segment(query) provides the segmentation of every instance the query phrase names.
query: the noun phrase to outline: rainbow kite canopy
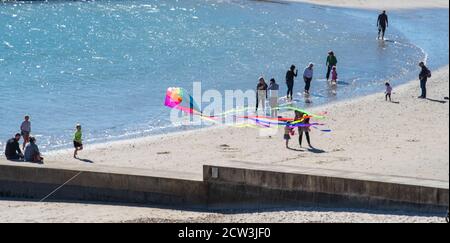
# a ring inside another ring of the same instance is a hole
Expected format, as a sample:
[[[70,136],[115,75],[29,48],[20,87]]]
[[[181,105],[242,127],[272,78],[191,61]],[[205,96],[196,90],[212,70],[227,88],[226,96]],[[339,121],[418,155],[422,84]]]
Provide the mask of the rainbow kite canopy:
[[[173,108],[180,104],[183,100],[182,95],[183,97],[183,90],[180,88],[175,87],[171,87],[167,89],[165,101],[165,106]]]

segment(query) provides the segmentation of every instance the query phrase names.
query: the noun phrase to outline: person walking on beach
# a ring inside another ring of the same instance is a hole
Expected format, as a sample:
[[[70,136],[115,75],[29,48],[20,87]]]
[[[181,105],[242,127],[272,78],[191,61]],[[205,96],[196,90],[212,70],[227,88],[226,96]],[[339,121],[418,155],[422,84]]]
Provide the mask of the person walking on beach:
[[[429,77],[430,79],[431,75],[431,71],[426,67],[424,62],[420,62],[419,65],[421,67],[421,71],[419,74],[420,85],[421,91],[421,95],[417,98],[426,99],[427,95],[426,84]]]
[[[21,134],[17,133],[14,138],[9,139],[6,144],[5,151],[5,155],[8,161],[9,160],[18,160],[23,158],[23,155],[21,150],[20,149],[19,141],[21,136]]]
[[[256,98],[256,114],[258,111],[259,103],[261,103],[262,111],[263,109],[263,114],[265,114],[265,104],[267,97],[267,91],[268,87],[263,77],[260,77],[256,89],[257,93]]]
[[[74,146],[74,158],[78,158],[77,157],[78,150],[79,151],[83,150],[82,138],[82,134],[81,125],[79,124],[76,125],[76,130],[74,134],[73,144]]]
[[[269,88],[268,86],[269,96],[269,102],[271,110],[270,110],[271,112],[270,113],[271,117],[277,117],[277,112],[276,108],[278,107],[278,96],[279,86],[276,82],[274,78],[273,77],[270,81]]]
[[[385,84],[386,88],[385,95],[385,99],[387,102],[388,98],[390,102],[391,100],[392,87],[389,82],[386,82]]]
[[[381,40],[384,40],[384,37],[386,29],[388,26],[388,17],[385,10],[383,10],[383,11],[378,17],[377,23],[378,31],[378,37],[376,38],[380,39],[380,33],[381,35]]]
[[[287,93],[287,98],[288,100],[292,100],[293,94],[294,78],[297,77],[298,73],[298,69],[297,71],[295,65],[291,65],[290,69],[287,71],[286,75]]]
[[[34,137],[30,137],[29,141],[30,140],[25,149],[24,155],[25,161],[30,162],[38,163],[42,163],[43,161],[43,156],[42,158],[38,147],[36,144],[36,140]]]
[[[24,118],[24,120],[20,126],[21,134],[23,137],[23,142],[22,149],[25,149],[26,144],[29,142],[29,138],[31,131],[31,122],[28,120],[30,119],[29,115],[26,115]]]
[[[301,112],[297,111],[295,111],[295,120],[301,120],[301,122],[300,124],[304,126],[298,126],[299,138],[299,146],[302,147],[303,132],[305,134],[309,147],[312,147],[310,140],[309,131],[310,133],[310,125],[309,127],[310,118],[305,114]]]
[[[329,51],[328,54],[326,62],[327,70],[326,76],[326,80],[329,81],[330,73],[332,69],[333,66],[334,68],[337,64],[337,59],[333,51]]]
[[[311,83],[313,76],[313,68],[314,64],[313,63],[309,63],[309,64],[305,69],[303,75],[304,80],[305,84],[304,92],[307,94],[309,94],[309,90],[310,90]]]

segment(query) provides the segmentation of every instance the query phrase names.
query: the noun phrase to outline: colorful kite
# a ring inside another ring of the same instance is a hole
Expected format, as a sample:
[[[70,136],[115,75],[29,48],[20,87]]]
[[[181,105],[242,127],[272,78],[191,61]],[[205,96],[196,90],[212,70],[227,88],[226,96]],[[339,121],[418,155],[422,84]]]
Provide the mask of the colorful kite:
[[[299,127],[308,127],[312,126],[318,130],[317,126],[322,126],[325,124],[317,123],[305,123],[304,120],[312,118],[319,119],[324,119],[326,112],[322,115],[315,115],[299,108],[286,105],[281,105],[275,108],[277,110],[291,110],[300,112],[303,116],[300,118],[284,118],[280,117],[276,118],[263,116],[242,116],[237,114],[256,109],[253,107],[249,107],[241,109],[234,109],[212,116],[203,115],[202,113],[192,96],[189,95],[183,88],[177,87],[171,87],[167,89],[165,100],[165,106],[166,106],[172,109],[177,109],[189,114],[196,115],[205,120],[215,123],[219,123],[223,119],[230,116],[237,119],[241,119],[245,121],[251,121],[255,123],[254,125],[250,124],[239,124],[238,127],[249,127],[256,128],[276,126],[288,126],[292,128]],[[187,100],[189,101],[189,107],[188,107],[182,103]],[[326,132],[330,132],[330,129],[318,129],[321,131]]]

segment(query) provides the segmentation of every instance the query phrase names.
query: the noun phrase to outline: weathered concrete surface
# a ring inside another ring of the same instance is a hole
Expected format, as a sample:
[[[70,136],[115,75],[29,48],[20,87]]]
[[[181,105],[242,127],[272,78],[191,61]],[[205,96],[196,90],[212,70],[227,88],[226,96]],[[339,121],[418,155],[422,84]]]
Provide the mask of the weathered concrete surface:
[[[358,207],[376,209],[408,209],[424,211],[441,211],[447,209],[449,201],[448,182],[424,180],[421,186],[421,180],[416,179],[414,184],[393,183],[392,180],[401,181],[401,178],[389,178],[385,176],[378,181],[363,179],[363,174],[350,178],[334,176],[328,171],[328,175],[308,174],[293,172],[258,170],[251,168],[239,168],[204,165],[204,180],[208,187],[209,194],[208,205],[234,204],[243,203],[261,205],[293,205],[306,204],[339,207]],[[433,183],[436,187],[427,186]],[[412,178],[405,178],[407,182]],[[216,168],[215,174],[211,171]],[[213,173],[219,177],[214,178]],[[343,172],[335,172],[339,174]]]
[[[152,171],[135,168],[84,166],[61,164],[39,165],[26,163],[0,162],[0,197],[15,197],[41,199],[79,173],[81,173],[48,198],[48,200],[81,200],[92,201],[172,205],[198,208],[209,207],[246,207],[303,206],[307,205],[318,206],[375,209],[388,209],[417,210],[427,212],[440,212],[448,208],[448,182],[436,180],[406,177],[402,178],[379,175],[338,171],[328,171],[296,167],[296,169],[280,166],[263,167],[243,162],[233,161],[229,167],[209,165],[203,167],[203,181],[194,179],[194,174],[171,173],[166,171]],[[217,178],[212,177],[212,168],[217,168]]]
[[[65,185],[49,198],[49,200],[82,200],[112,202],[141,203],[149,203],[173,205],[200,206],[204,206],[206,192],[204,184],[200,181],[172,178],[166,178],[149,175],[145,176],[141,175],[141,170],[136,174],[121,174],[120,171],[98,172],[92,170],[79,170],[41,167],[37,166],[7,165],[0,165],[0,196],[7,197],[20,197],[31,198],[40,200],[57,188],[82,171],[79,175]]]

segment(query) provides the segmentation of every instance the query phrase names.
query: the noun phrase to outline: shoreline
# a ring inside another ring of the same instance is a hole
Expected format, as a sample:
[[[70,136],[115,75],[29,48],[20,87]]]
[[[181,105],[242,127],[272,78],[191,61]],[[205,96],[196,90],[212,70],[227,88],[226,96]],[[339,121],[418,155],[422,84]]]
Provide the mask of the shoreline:
[[[437,134],[448,133],[448,103],[441,99],[448,95],[448,66],[434,71],[429,86],[430,92],[436,91],[442,94],[440,98],[443,103],[417,99],[418,81],[414,80],[394,87],[393,100],[400,104],[385,102],[383,93],[377,93],[315,107],[310,112],[326,111],[330,114],[325,122],[333,131],[329,133],[312,132],[312,142],[320,151],[309,151],[305,148],[299,149],[297,141],[297,133],[291,141],[292,148],[302,151],[286,150],[283,145],[281,129],[271,138],[259,135],[257,129],[216,126],[174,133],[123,140],[93,145],[80,152],[79,156],[93,161],[95,165],[106,166],[129,167],[180,173],[186,172],[197,174],[201,178],[201,166],[206,163],[218,164],[239,161],[254,163],[307,167],[358,172],[367,172],[398,176],[407,176],[448,181],[448,139]],[[71,163],[84,164],[70,157],[73,150],[67,149],[49,153],[46,161],[50,163]],[[428,112],[439,113],[436,117],[439,122],[434,121],[434,117],[430,116],[422,120],[411,113],[425,114]],[[372,117],[366,115],[364,109],[380,112],[380,116]],[[264,149],[275,148],[274,154],[267,154]],[[426,131],[431,137],[421,138],[422,131]],[[379,124],[389,120],[385,129]],[[424,147],[430,148],[430,152],[422,153]],[[339,119],[341,113],[347,120]],[[429,95],[437,101],[437,95]],[[359,152],[372,149],[376,151]],[[421,163],[428,164],[425,169]],[[435,135],[439,139],[432,139]]]
[[[153,133],[136,132],[136,134],[130,135],[118,135],[111,138],[93,138],[94,142],[90,143],[93,147],[109,144],[114,144],[118,142],[135,141],[146,140],[152,138],[156,139],[165,136],[176,136],[193,131],[193,132],[212,128],[210,127],[204,127],[202,128],[188,128],[185,130],[179,130],[176,127],[174,132],[165,132],[161,131]],[[332,7],[342,7],[358,9],[374,10],[373,5],[382,4],[389,4],[391,3],[385,0],[379,1],[373,1],[371,0],[362,2],[353,0],[346,0],[342,1],[336,0],[286,0],[286,2],[301,3],[316,5],[324,5]],[[391,10],[402,10],[400,9],[411,10],[423,7],[422,6],[420,1],[406,1],[404,0],[400,3],[396,2]],[[314,110],[330,104],[338,104],[338,103],[356,99],[377,93],[375,92],[370,92],[369,94],[365,94],[354,97],[348,97],[341,100],[331,101],[328,103],[323,104],[307,109]],[[67,145],[59,145],[58,148],[48,148],[43,152],[46,154],[54,154],[55,152],[71,150],[72,145],[70,141]],[[449,2],[438,0],[434,0],[427,2],[427,7],[434,6],[439,6],[436,8],[448,8]],[[427,62],[429,53],[420,46],[414,43],[411,43],[416,46],[425,54],[424,61]],[[411,81],[404,77],[399,82],[403,85]],[[269,2],[273,2],[270,0],[256,0],[254,1]],[[449,64],[443,64],[437,67],[442,68]],[[401,3],[408,2],[408,4],[403,4]],[[275,0],[274,3],[279,3]],[[297,80],[298,83],[301,80]],[[2,155],[1,151],[0,155]]]
[[[99,142],[87,143],[88,147],[84,150],[93,150],[100,149],[106,147],[116,146],[128,144],[133,143],[138,144],[142,143],[153,142],[160,139],[167,138],[177,138],[182,136],[186,136],[193,135],[199,132],[206,132],[210,131],[214,129],[222,129],[237,128],[233,126],[223,125],[212,125],[205,127],[201,128],[187,129],[183,131],[178,131],[159,134],[152,134],[122,139],[120,138],[114,139],[107,141]],[[306,108],[304,109],[312,113],[317,113],[321,112],[330,106],[339,106],[350,103],[357,103],[361,100],[364,100],[365,98],[377,95],[378,96],[382,94],[382,92],[376,92],[368,94],[331,102],[312,107],[313,108]],[[72,145],[68,144],[69,148],[64,148],[45,151],[43,155],[48,155],[52,156],[73,151]],[[404,89],[413,84],[416,80],[409,80],[400,84],[396,89]],[[430,71],[434,72],[439,71],[443,69],[450,68],[448,64],[442,67]],[[278,114],[284,116],[286,115],[286,111]],[[291,116],[288,113],[287,116]]]

